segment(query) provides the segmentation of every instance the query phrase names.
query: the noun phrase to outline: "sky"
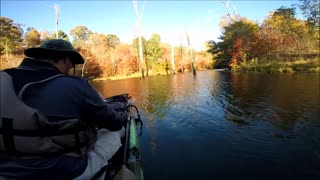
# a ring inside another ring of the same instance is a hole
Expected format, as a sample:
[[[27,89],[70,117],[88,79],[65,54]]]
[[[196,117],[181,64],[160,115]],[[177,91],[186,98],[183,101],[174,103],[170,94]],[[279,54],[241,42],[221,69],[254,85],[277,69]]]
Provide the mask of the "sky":
[[[1,16],[7,17],[11,19],[16,23],[21,23],[25,24],[24,29],[28,27],[32,27],[39,31],[46,30],[50,32],[55,32],[56,28],[55,20],[56,19],[54,5],[59,5],[59,29],[69,34],[70,30],[76,26],[83,25],[93,32],[117,35],[122,43],[131,43],[133,38],[138,36],[138,32],[136,24],[138,18],[132,1],[125,0],[115,1],[106,0],[92,1],[87,0],[77,1],[73,0],[63,1],[42,1],[38,0],[34,1],[20,0],[21,1],[9,0],[1,0]],[[149,39],[153,33],[159,33],[162,42],[169,43],[176,45],[187,45],[185,32],[188,32],[191,44],[194,49],[199,50],[204,49],[204,43],[209,40],[216,40],[221,34],[221,28],[219,27],[220,17],[226,14],[226,10],[224,6],[225,1],[208,0],[204,1],[186,0],[188,1],[179,0],[175,1],[153,0],[146,1],[140,0],[137,2],[138,12],[143,12],[140,23],[142,36]],[[296,0],[276,0],[272,1],[262,0],[249,1],[239,0],[228,1],[229,10],[232,15],[233,9],[241,16],[244,16],[254,21],[261,23],[267,16],[270,11],[280,8],[282,6],[289,7],[293,4],[299,4],[300,2]],[[297,9],[298,18],[302,19],[303,17]]]

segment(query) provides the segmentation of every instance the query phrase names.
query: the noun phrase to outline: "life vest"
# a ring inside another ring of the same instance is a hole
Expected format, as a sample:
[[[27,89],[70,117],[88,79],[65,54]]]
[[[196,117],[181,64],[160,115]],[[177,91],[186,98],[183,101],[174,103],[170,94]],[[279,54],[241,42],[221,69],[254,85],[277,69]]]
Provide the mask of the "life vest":
[[[26,84],[21,90],[17,96],[14,90],[11,76],[4,71],[0,71],[0,102],[0,153],[6,153],[10,155],[33,156],[44,156],[62,154],[73,156],[81,156],[85,154],[88,139],[85,131],[83,130],[80,119],[69,119],[56,122],[49,122],[46,116],[38,110],[26,105],[22,100],[23,94],[27,88],[35,84],[43,83],[65,75],[59,74],[43,80]]]

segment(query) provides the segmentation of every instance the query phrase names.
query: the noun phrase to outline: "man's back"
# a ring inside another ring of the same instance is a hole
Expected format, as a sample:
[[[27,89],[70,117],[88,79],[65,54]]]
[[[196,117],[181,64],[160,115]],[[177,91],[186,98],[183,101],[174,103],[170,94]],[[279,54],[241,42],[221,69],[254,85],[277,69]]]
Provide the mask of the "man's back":
[[[89,179],[101,168],[107,164],[107,160],[112,157],[105,156],[110,149],[107,147],[111,146],[112,152],[115,152],[121,146],[119,132],[112,133],[109,131],[120,131],[127,118],[121,116],[105,104],[103,100],[99,95],[89,84],[86,80],[79,78],[71,77],[67,75],[75,64],[83,64],[84,60],[80,54],[76,52],[71,43],[60,39],[53,39],[45,42],[39,47],[26,49],[24,53],[28,58],[24,59],[18,68],[4,70],[11,76],[13,82],[14,90],[18,95],[22,88],[25,90],[20,99],[27,105],[45,115],[45,127],[50,127],[50,136],[46,132],[47,128],[43,128],[43,126],[34,126],[37,136],[35,141],[37,145],[30,144],[32,137],[24,134],[26,141],[19,141],[23,146],[13,144],[14,138],[17,134],[10,132],[18,132],[14,130],[16,122],[22,122],[21,130],[29,124],[24,122],[26,121],[36,124],[38,116],[32,116],[32,120],[19,116],[19,118],[5,117],[6,120],[10,119],[11,124],[14,127],[1,124],[1,128],[10,141],[10,145],[19,147],[15,150],[7,144],[0,143],[0,177],[31,179],[72,179],[79,176],[82,178]],[[109,133],[113,134],[117,142],[110,145],[109,140],[105,140]],[[20,148],[25,147],[32,149],[33,156],[23,155],[25,148]],[[43,151],[36,148],[42,146],[43,138],[46,138],[45,145],[50,145]],[[13,112],[9,115],[14,117],[15,109],[3,107],[4,112]],[[61,122],[63,128],[67,128],[69,135],[61,134],[60,127]],[[58,74],[62,75],[46,82],[40,82]],[[76,148],[69,148],[71,138],[76,146]],[[76,124],[80,124],[80,128],[72,128]],[[60,135],[53,134],[57,129]],[[97,133],[96,127],[101,128]],[[71,122],[71,126],[68,126],[69,122]]]
[[[46,115],[51,122],[60,121],[66,119],[88,117],[87,124],[90,124],[88,114],[92,107],[103,107],[104,103],[96,92],[91,87],[86,80],[69,76],[61,76],[49,81],[29,86],[25,91],[22,97],[23,102],[27,105],[38,110]],[[60,155],[52,157],[32,157],[18,158],[14,156],[8,156],[1,153],[0,170],[0,175],[9,177],[20,178],[47,178],[59,179],[60,175],[62,179],[71,179],[80,175],[86,167],[87,163],[87,157],[72,157],[64,155]],[[5,70],[12,77],[16,93],[17,95],[24,85],[28,83],[45,79],[59,73],[58,71],[52,70],[32,70],[34,71],[15,69]],[[89,133],[86,139],[88,145],[94,143],[95,139],[94,133]]]

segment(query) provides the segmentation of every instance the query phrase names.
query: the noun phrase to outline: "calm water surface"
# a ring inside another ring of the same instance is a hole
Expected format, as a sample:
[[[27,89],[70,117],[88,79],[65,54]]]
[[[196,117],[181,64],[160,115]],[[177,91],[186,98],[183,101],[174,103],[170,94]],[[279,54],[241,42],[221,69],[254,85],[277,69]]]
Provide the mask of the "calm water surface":
[[[163,76],[149,77],[143,80],[139,78],[113,81],[93,82],[93,86],[105,96],[110,96],[124,93],[128,93],[136,100],[136,104],[140,109],[145,125],[141,141],[143,165],[146,180],[207,179],[303,179],[320,179],[320,107],[319,74],[275,74],[237,73],[210,71],[198,72],[195,79],[191,73]]]

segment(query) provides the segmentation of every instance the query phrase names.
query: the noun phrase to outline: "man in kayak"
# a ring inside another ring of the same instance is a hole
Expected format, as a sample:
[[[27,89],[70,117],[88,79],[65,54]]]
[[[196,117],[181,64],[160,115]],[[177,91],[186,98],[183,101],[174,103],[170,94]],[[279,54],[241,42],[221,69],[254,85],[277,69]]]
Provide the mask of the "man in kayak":
[[[83,57],[77,52],[69,42],[59,39],[45,41],[39,48],[27,48],[24,53],[27,56],[17,68],[6,69],[0,72],[1,76],[0,85],[1,89],[0,134],[0,177],[16,179],[89,179],[102,168],[121,145],[119,133],[126,121],[124,117],[107,106],[101,97],[90,85],[85,79],[69,76],[68,73],[75,65],[84,63]]]

